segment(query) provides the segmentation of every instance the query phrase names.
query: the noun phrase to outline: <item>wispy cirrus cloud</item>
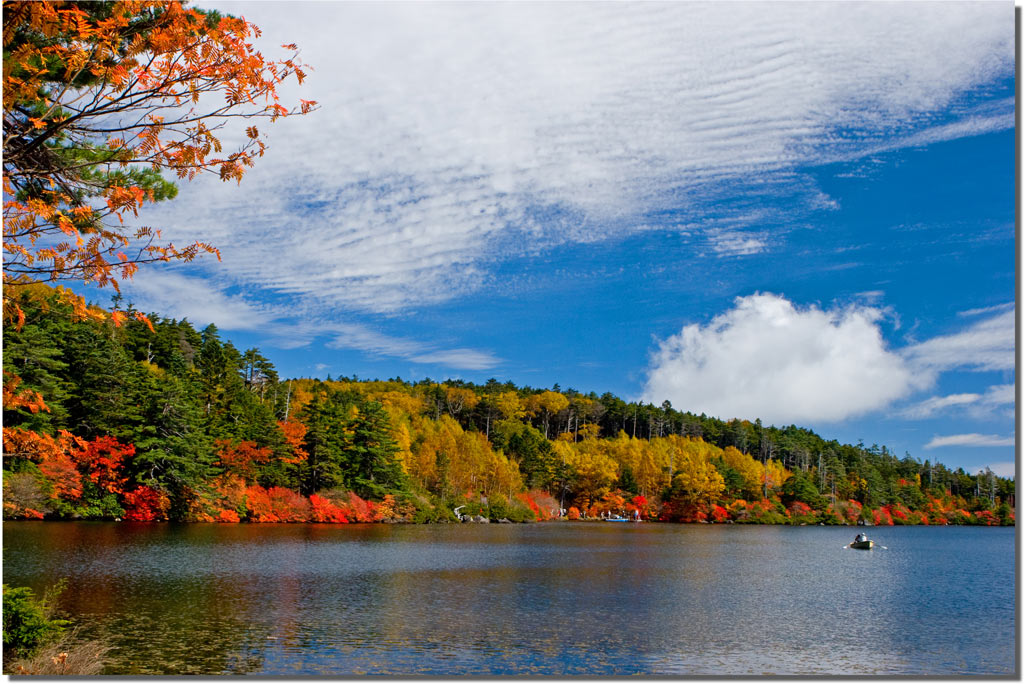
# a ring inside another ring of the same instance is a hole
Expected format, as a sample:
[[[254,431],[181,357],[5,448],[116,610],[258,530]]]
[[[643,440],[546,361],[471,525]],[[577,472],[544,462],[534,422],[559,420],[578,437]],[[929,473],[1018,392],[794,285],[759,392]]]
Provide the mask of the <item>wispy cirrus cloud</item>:
[[[965,317],[969,317],[994,313],[1001,313],[1015,310],[1015,302],[1007,302],[1001,304],[984,307],[976,308],[958,312],[958,316]]]
[[[956,411],[978,419],[991,418],[996,416],[1005,417],[1012,414],[1015,401],[1015,387],[1011,384],[990,386],[985,393],[963,393],[932,397],[905,408],[899,412],[901,416],[913,419],[922,419]]]
[[[337,349],[352,349],[378,356],[404,359],[414,363],[440,365],[459,370],[485,370],[500,364],[500,359],[490,352],[466,348],[446,348],[434,343],[386,334],[364,323],[314,318],[311,312],[281,304],[256,303],[242,294],[228,294],[212,286],[210,282],[187,276],[176,270],[152,269],[143,280],[126,282],[122,288],[136,307],[144,311],[155,311],[168,318],[187,319],[200,328],[213,322],[219,329],[264,332],[269,342],[283,348],[304,347],[318,337],[328,337],[327,347]],[[323,370],[327,367],[319,364],[316,369]]]
[[[1013,308],[1004,308],[1000,313],[980,320],[964,330],[956,333],[935,337],[910,346],[903,350],[903,354],[919,372],[929,374],[958,369],[981,371],[1013,369],[1015,364],[1015,314]]]
[[[963,434],[941,436],[936,436],[923,447],[927,449],[932,449],[942,447],[956,446],[973,447],[998,447],[1013,446],[1015,443],[1015,437],[1004,437],[997,435],[987,435],[975,433]]]
[[[321,331],[330,331],[335,336],[326,346],[338,349],[355,349],[373,354],[401,358],[415,363],[437,365],[460,370],[485,370],[495,367],[500,363],[500,359],[490,352],[466,348],[443,349],[435,345],[405,338],[399,338],[380,333],[364,325],[328,323],[319,327]]]
[[[743,258],[772,248],[761,217],[750,209],[766,198],[786,198],[787,210],[767,219],[781,226],[786,218],[832,206],[802,167],[1012,127],[1012,102],[983,103],[972,98],[973,91],[1013,74],[1012,8],[996,3],[879,4],[641,3],[452,5],[440,3],[223,3],[214,6],[244,15],[264,28],[267,44],[300,41],[304,59],[316,68],[299,94],[323,105],[314,115],[279,121],[270,131],[271,150],[238,189],[204,180],[154,217],[175,238],[200,237],[220,246],[225,258],[216,276],[221,282],[294,296],[313,309],[392,313],[441,302],[493,285],[492,266],[499,260],[560,244],[592,241],[630,233],[663,211],[705,235],[692,243],[712,255]]]
[[[184,275],[180,270],[151,269],[145,277],[123,283],[121,288],[127,300],[140,310],[148,312],[155,311],[166,318],[187,319],[200,328],[212,323],[219,328],[248,331],[263,329],[282,314],[270,306],[254,302],[240,294],[228,294],[203,280]]]

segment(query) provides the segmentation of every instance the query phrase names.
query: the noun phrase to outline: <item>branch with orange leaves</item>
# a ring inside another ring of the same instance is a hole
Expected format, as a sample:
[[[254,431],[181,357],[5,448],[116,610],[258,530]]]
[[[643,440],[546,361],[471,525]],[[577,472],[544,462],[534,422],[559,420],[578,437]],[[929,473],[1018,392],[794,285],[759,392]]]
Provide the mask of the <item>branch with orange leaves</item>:
[[[252,43],[261,30],[243,19],[188,9],[172,0],[126,0],[114,3],[8,1],[3,3],[4,64],[3,213],[4,286],[13,288],[32,283],[76,280],[117,289],[119,281],[133,277],[140,265],[175,260],[189,261],[205,253],[220,255],[215,247],[198,241],[183,248],[156,244],[160,231],[149,228],[128,229],[124,223],[146,204],[173,197],[177,190],[160,172],[190,181],[203,172],[238,181],[267,149],[258,127],[250,124],[236,150],[226,153],[218,136],[233,119],[270,119],[312,112],[317,103],[303,100],[290,109],[280,104],[277,88],[288,79],[304,80],[307,67],[298,60],[295,45],[284,46],[293,56],[275,61],[265,59]],[[64,289],[77,315],[88,315],[84,301]],[[16,306],[4,298],[4,320],[17,319]]]

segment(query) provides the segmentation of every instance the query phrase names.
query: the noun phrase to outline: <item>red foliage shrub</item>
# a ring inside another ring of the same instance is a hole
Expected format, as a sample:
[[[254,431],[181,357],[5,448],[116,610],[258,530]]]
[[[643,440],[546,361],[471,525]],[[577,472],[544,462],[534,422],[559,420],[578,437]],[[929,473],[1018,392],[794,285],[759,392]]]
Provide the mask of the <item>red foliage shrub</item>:
[[[267,492],[274,516],[281,522],[304,522],[308,520],[310,515],[310,508],[309,501],[299,494],[289,489],[281,487],[272,487]]]
[[[236,511],[224,509],[219,512],[216,519],[217,522],[228,523],[238,523],[241,521]]]
[[[974,520],[977,524],[991,526],[999,524],[999,519],[991,510],[980,510],[975,512],[973,516]]]
[[[246,488],[245,495],[246,510],[248,519],[253,522],[278,522],[277,517],[273,513],[273,506],[266,490],[257,484]]]
[[[862,510],[862,505],[856,500],[851,499],[847,501],[846,520],[852,523],[856,523],[860,518]]]
[[[547,518],[542,517],[541,510],[536,502],[530,494],[530,493],[524,492],[515,494],[517,499],[518,499],[530,508],[537,520],[543,520]]]
[[[329,523],[347,523],[349,522],[342,509],[329,500],[316,494],[312,494],[309,498],[311,511],[310,512],[310,520],[314,522]]]
[[[378,514],[377,507],[372,501],[368,501],[363,499],[353,492],[349,492],[347,505],[342,509],[345,513],[346,517],[357,522],[377,522],[381,519]]]
[[[796,516],[802,517],[806,516],[810,516],[814,514],[814,510],[806,503],[799,501],[793,501],[789,506],[787,510],[791,517]]]
[[[145,485],[141,485],[132,490],[123,494],[125,512],[123,516],[125,520],[149,522],[165,518],[171,502],[164,493]]]
[[[580,512],[578,508],[572,505],[567,512],[567,516],[569,520],[580,520]]]
[[[895,523],[893,523],[891,510],[889,506],[883,506],[873,512],[873,520],[875,525],[887,525],[891,526]]]
[[[729,514],[727,510],[723,507],[717,504],[712,507],[711,516],[714,521],[720,523],[725,521],[729,519]]]
[[[560,510],[559,502],[547,492],[542,490],[532,490],[528,493],[539,509],[539,515],[536,510],[534,515],[538,515],[538,520],[549,520],[559,514]]]

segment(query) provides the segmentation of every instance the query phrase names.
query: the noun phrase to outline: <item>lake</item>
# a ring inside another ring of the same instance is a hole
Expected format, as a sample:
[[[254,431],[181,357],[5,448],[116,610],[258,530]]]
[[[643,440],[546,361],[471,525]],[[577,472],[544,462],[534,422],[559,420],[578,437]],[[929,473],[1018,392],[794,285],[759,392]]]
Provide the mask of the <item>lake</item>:
[[[104,634],[114,647],[106,674],[427,675],[901,675],[1012,675],[1018,673],[1015,650],[1015,528],[905,527],[867,528],[884,549],[846,550],[857,528],[585,523],[517,525],[186,525],[83,522],[4,522],[4,583],[41,590],[65,576],[69,583],[60,605],[92,634]]]

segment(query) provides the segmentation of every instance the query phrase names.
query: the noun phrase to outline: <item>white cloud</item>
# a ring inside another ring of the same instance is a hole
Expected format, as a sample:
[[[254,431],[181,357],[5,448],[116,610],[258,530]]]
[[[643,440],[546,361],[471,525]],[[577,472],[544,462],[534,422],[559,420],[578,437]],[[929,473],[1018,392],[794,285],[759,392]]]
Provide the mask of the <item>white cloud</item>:
[[[1003,437],[996,435],[986,435],[975,433],[943,436],[935,436],[931,441],[924,445],[925,449],[953,446],[980,447],[993,447],[1014,446],[1015,442],[1015,437]]]
[[[168,318],[186,318],[199,328],[213,322],[220,330],[264,331],[272,344],[286,348],[303,347],[319,336],[332,336],[327,347],[354,349],[372,354],[401,358],[424,364],[433,364],[461,370],[484,370],[495,366],[501,361],[488,352],[464,348],[450,349],[437,349],[437,345],[412,339],[390,336],[362,324],[310,318],[307,311],[291,307],[256,304],[241,295],[229,295],[216,289],[209,282],[186,276],[175,270],[153,269],[142,279],[127,282],[122,287],[128,299],[141,311],[155,311]],[[318,371],[326,368],[325,364],[317,364]]]
[[[491,353],[467,348],[445,349],[437,349],[433,346],[413,340],[384,335],[359,324],[335,324],[325,326],[337,335],[327,346],[334,348],[350,348],[376,354],[401,358],[420,364],[431,364],[462,370],[486,370],[499,364],[500,360]]]
[[[958,315],[967,317],[999,312],[1004,312],[1008,310],[1015,310],[1015,302],[1008,302],[1002,304],[972,309],[958,312]]]
[[[453,349],[428,353],[410,357],[411,361],[424,364],[437,364],[450,367],[468,370],[485,370],[496,366],[499,361],[492,354],[469,349]]]
[[[725,256],[745,256],[759,253],[768,249],[765,241],[749,234],[733,232],[710,233],[708,237],[712,249],[715,253]]]
[[[956,406],[957,407],[976,403],[981,399],[981,395],[972,393],[966,393],[937,397],[933,397],[900,411],[902,416],[910,418],[927,418],[947,408]]]
[[[146,273],[146,277],[122,283],[121,288],[127,300],[143,311],[155,311],[164,317],[180,319],[186,318],[198,328],[202,328],[211,323],[224,330],[262,330],[279,315],[269,307],[253,303],[239,295],[228,295],[204,281],[186,276],[176,270],[162,270],[153,268]]]
[[[729,418],[736,417],[759,417],[769,423],[836,421],[881,408],[910,392],[916,385],[915,377],[902,357],[886,348],[878,324],[881,313],[875,309],[856,306],[828,311],[813,307],[798,310],[788,299],[772,294],[757,294],[736,299],[734,308],[714,318],[707,326],[691,325],[661,343],[652,357],[648,378],[643,394],[645,400],[658,403],[668,398],[677,408]]]
[[[932,397],[901,410],[900,415],[907,418],[916,419],[930,418],[935,415],[955,411],[965,413],[973,418],[982,419],[1012,415],[1015,402],[1015,387],[1011,384],[990,386],[984,394],[966,393]]]
[[[903,354],[919,373],[930,374],[957,369],[980,371],[997,371],[1012,370],[1015,365],[1015,312],[1011,309],[977,322],[962,332],[936,337],[911,346],[903,350]]]
[[[266,46],[299,41],[303,58],[315,68],[304,87],[286,94],[322,102],[313,115],[282,120],[269,127],[271,150],[239,187],[205,179],[147,217],[179,243],[200,237],[220,247],[225,257],[218,276],[231,284],[285,293],[322,312],[340,309],[391,312],[447,300],[488,285],[493,261],[560,243],[598,240],[648,223],[644,216],[671,208],[680,222],[710,230],[701,245],[720,257],[765,251],[772,242],[753,232],[760,220],[744,206],[718,202],[723,196],[786,197],[791,212],[835,206],[798,167],[1012,127],[1012,101],[978,106],[969,94],[1013,73],[1013,7],[1002,3],[479,3],[214,3],[207,5],[244,15],[263,28]],[[714,232],[732,220],[736,225],[726,233]]]

